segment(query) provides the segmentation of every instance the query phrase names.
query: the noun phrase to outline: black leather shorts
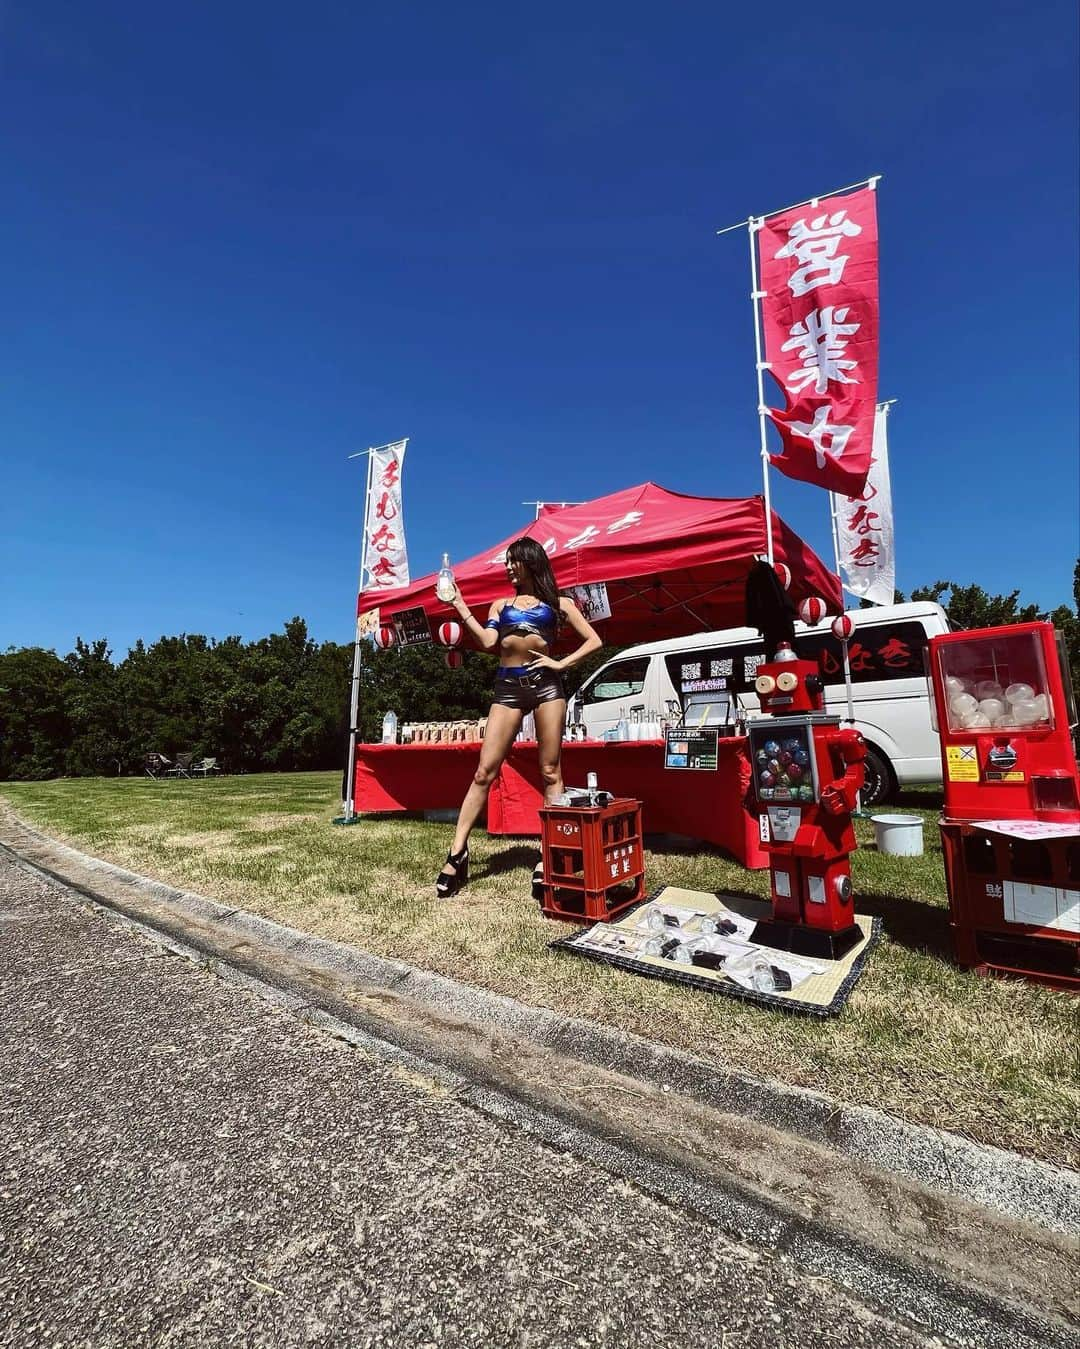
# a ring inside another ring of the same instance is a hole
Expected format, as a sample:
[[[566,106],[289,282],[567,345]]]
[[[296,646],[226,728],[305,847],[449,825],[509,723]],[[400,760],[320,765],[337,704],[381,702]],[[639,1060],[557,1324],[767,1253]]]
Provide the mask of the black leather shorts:
[[[495,683],[493,704],[509,707],[524,712],[531,712],[541,703],[566,699],[561,676],[558,672],[544,668],[532,672],[525,667],[525,673],[511,673],[507,667],[500,667]]]

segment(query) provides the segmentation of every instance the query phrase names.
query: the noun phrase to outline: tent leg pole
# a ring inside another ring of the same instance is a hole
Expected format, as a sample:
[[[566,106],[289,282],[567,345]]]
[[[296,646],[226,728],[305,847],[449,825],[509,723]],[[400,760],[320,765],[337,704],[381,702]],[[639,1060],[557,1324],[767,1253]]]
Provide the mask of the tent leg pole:
[[[764,295],[759,288],[755,235],[763,226],[765,218],[750,217],[747,223],[749,243],[752,286],[751,294],[754,317],[758,412],[759,422],[760,455],[762,464],[767,560],[771,567],[775,561],[767,439],[767,411],[764,394],[764,371],[770,364],[762,360],[762,339],[760,309],[760,302]]]

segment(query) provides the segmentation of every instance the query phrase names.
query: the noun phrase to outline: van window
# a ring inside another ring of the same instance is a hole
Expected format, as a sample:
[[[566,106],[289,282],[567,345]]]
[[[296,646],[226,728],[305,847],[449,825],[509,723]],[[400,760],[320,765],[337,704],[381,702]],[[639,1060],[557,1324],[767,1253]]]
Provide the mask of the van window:
[[[858,626],[848,646],[853,684],[862,684],[891,679],[924,676],[923,651],[929,641],[924,627],[916,621]],[[668,654],[664,658],[672,684],[681,695],[726,689],[734,694],[752,693],[758,668],[765,658],[761,641],[744,642],[732,646],[705,648]],[[801,658],[821,662],[826,686],[843,684],[842,644],[826,628],[823,632],[805,633],[798,636],[796,646]]]
[[[585,705],[614,699],[631,697],[641,692],[644,686],[649,665],[650,656],[614,661],[598,673],[598,677],[581,691]]]
[[[671,653],[664,658],[673,687],[682,695],[726,690],[733,693],[752,691],[758,668],[764,660],[764,645],[758,641],[741,643],[732,647],[717,647]]]
[[[926,631],[918,621],[890,623],[858,626],[849,642],[849,657],[853,684],[864,684],[899,678],[923,677],[923,652],[928,642]],[[843,667],[842,644],[827,630],[823,632],[803,634],[798,640],[799,654],[807,659],[820,660],[825,686],[843,684]]]

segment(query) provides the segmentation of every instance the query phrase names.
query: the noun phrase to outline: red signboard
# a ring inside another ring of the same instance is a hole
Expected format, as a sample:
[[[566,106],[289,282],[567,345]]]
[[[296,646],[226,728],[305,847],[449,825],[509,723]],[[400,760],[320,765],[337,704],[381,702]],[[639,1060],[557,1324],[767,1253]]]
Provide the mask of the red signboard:
[[[785,475],[849,496],[861,493],[870,467],[877,388],[878,350],[878,259],[875,191],[868,187],[847,195],[822,198],[818,204],[798,207],[767,218],[758,233],[765,349],[770,371],[784,393],[785,407],[768,411],[783,439],[783,452],[771,461]]]

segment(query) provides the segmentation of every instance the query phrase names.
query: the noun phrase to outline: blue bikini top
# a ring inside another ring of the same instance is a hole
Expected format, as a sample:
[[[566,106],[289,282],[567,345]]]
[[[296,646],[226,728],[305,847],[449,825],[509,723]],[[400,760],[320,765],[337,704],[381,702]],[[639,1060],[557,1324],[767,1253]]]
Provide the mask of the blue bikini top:
[[[554,641],[559,618],[551,606],[542,601],[531,607],[518,607],[511,600],[502,609],[497,617],[490,618],[484,626],[497,630],[502,638],[513,633],[524,636],[538,635],[550,646]]]

